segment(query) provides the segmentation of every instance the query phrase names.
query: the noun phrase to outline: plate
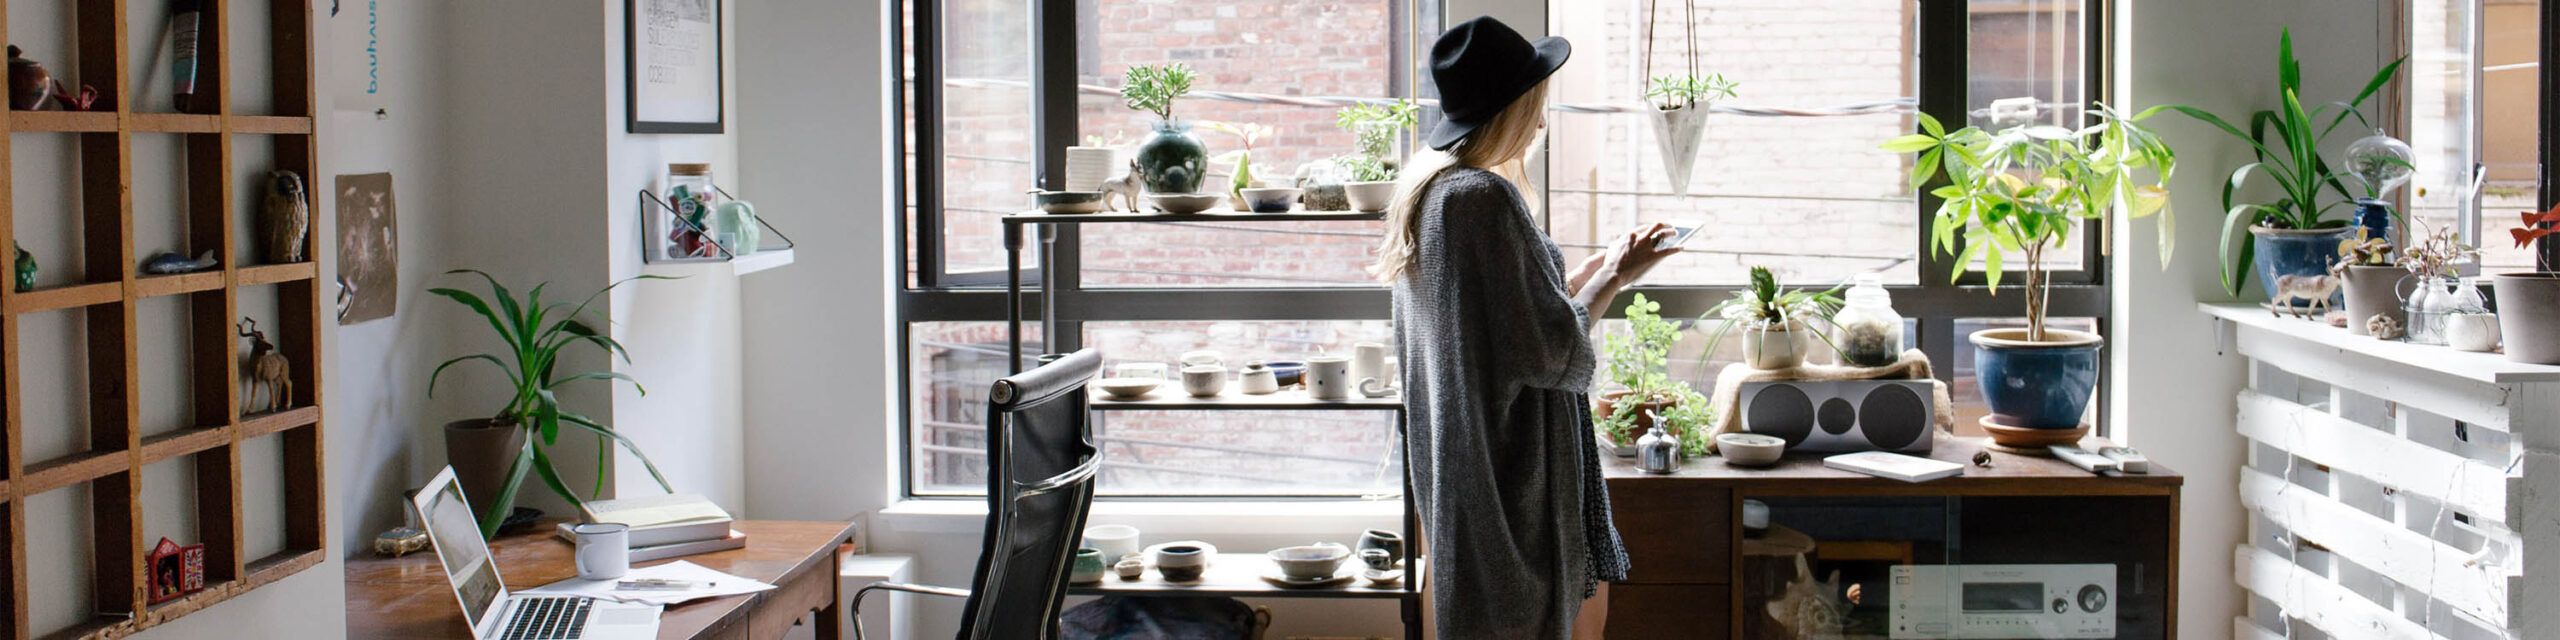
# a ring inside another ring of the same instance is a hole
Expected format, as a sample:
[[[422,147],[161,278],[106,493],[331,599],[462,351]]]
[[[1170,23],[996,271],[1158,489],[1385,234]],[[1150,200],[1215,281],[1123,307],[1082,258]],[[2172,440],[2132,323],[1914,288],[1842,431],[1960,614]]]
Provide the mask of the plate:
[[[1329,577],[1313,579],[1300,579],[1284,576],[1275,567],[1266,571],[1261,577],[1265,581],[1282,588],[1304,589],[1334,587],[1348,582],[1355,576],[1345,573],[1339,573]]]
[[[1383,571],[1363,568],[1360,572],[1360,577],[1369,583],[1373,587],[1390,587],[1400,583],[1404,575],[1404,570],[1399,569]]]

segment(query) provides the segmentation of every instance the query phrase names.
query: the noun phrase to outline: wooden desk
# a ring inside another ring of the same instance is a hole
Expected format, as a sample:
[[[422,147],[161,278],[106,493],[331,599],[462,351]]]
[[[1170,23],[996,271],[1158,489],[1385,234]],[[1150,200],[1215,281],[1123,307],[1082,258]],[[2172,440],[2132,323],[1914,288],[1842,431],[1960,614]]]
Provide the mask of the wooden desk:
[[[1628,580],[1611,585],[1608,635],[1612,640],[1662,638],[1745,638],[1746,620],[1766,613],[1746,610],[1745,540],[1740,522],[1743,499],[1905,498],[1998,499],[2012,508],[1982,510],[1986,513],[2013,513],[2027,501],[2045,507],[2104,500],[2104,513],[2089,518],[2011,519],[1995,537],[2033,540],[2036,544],[1987,545],[1966,551],[1966,560],[1977,563],[2118,562],[2120,577],[2137,569],[2160,577],[2165,593],[2152,592],[2142,602],[2162,601],[2161,619],[2145,619],[2175,630],[2178,494],[2184,478],[2155,461],[2150,474],[2098,477],[2056,459],[1995,453],[1991,468],[1973,466],[1969,458],[1982,447],[1980,439],[1939,435],[1929,458],[1965,465],[1965,475],[1912,484],[1824,467],[1821,454],[1793,455],[1771,468],[1731,467],[1720,457],[1692,460],[1678,473],[1656,476],[1635,471],[1630,460],[1602,456],[1615,521],[1632,561]],[[2118,531],[2136,543],[2112,546],[2095,557],[2077,555],[2083,547],[2101,546],[2092,531]],[[2106,443],[2093,437],[2082,444],[2093,449]],[[1696,606],[1704,602],[1730,603],[1726,606]]]
[[[666,608],[659,637],[664,640],[725,638],[780,639],[802,616],[814,611],[817,636],[823,640],[840,638],[837,605],[837,562],[839,546],[852,538],[852,524],[843,522],[738,521],[732,527],[748,536],[745,548],[643,563],[639,567],[684,560],[712,569],[776,584],[776,590],[704,600]],[[420,639],[468,638],[470,633],[447,579],[431,553],[414,553],[401,558],[361,557],[345,563],[347,635],[352,638]],[[506,536],[490,544],[506,586],[512,591],[538,586],[574,576],[571,545],[552,537],[553,523],[546,520],[525,533]]]

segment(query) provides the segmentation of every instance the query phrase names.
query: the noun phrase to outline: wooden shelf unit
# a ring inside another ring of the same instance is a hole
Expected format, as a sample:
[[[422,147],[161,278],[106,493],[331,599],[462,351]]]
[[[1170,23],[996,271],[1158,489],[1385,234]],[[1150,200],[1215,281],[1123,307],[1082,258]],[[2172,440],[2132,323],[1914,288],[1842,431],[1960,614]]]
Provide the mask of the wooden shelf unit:
[[[92,85],[99,91],[93,112],[10,112],[8,132],[72,136],[78,195],[67,211],[13,211],[10,198],[0,196],[0,249],[15,243],[19,219],[63,215],[82,252],[75,256],[39,256],[47,269],[75,269],[83,280],[21,293],[0,285],[0,415],[5,415],[5,463],[0,463],[0,501],[6,504],[7,526],[0,529],[0,574],[10,581],[0,593],[0,639],[109,638],[132,635],[320,564],[326,553],[321,327],[324,302],[315,263],[258,265],[252,244],[234,238],[235,224],[255,214],[237,206],[258,183],[233,180],[235,139],[272,145],[273,166],[302,174],[308,195],[317,178],[313,0],[266,0],[269,63],[266,69],[232,68],[230,10],[256,0],[203,0],[197,92],[191,113],[138,112],[126,92],[152,62],[128,57],[128,42],[161,34],[129,32],[128,15],[164,11],[164,3],[146,0],[74,0],[64,3],[74,25],[67,58],[51,66],[67,86]],[[33,628],[29,595],[37,576],[29,576],[29,528],[78,526],[77,522],[30,521],[26,497],[86,484],[91,616],[66,628]],[[183,153],[178,251],[189,256],[210,249],[223,258],[219,270],[180,275],[142,275],[137,267],[147,247],[135,247],[134,134],[179,134]],[[195,594],[148,605],[145,555],[159,536],[184,539],[186,531],[145,531],[143,469],[182,456],[193,460],[193,495],[172,502],[194,505],[195,540],[206,546],[206,587]],[[29,369],[19,341],[22,316],[76,313],[84,340],[71,348],[86,370],[85,424],[30,424],[20,381],[78,374]],[[241,416],[242,340],[234,332],[244,288],[273,286],[274,325],[259,327],[291,362],[292,408],[267,415]],[[253,559],[244,534],[242,452],[244,440],[271,436],[281,439],[282,549]],[[144,389],[137,316],[143,300],[158,297],[181,298],[187,325],[184,390]],[[185,428],[144,435],[142,399],[151,392],[186,392]],[[271,76],[272,115],[235,114],[228,77],[259,72]],[[43,460],[28,460],[24,434],[29,432],[86,434],[84,450]],[[24,183],[8,164],[10,136],[0,136],[0,171],[15,189]],[[319,243],[306,237],[305,254],[316,258]],[[11,23],[0,6],[0,33]]]

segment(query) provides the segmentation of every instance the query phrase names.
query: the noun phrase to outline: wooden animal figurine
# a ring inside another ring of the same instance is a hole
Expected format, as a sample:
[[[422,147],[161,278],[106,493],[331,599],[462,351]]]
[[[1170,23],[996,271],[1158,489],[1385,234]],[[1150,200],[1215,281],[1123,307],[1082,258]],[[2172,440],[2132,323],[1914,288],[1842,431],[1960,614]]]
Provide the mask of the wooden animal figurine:
[[[301,176],[290,170],[275,170],[268,173],[269,180],[260,211],[259,224],[263,260],[272,264],[300,263],[306,259],[304,248],[310,225],[309,205]]]
[[[244,414],[260,414],[273,413],[288,408],[292,392],[292,383],[290,379],[290,363],[256,327],[256,320],[244,317],[238,327],[239,335],[252,341],[247,370],[249,383],[243,387],[241,404]],[[264,406],[254,402],[261,387],[267,392]]]
[[[1133,159],[1128,164],[1128,171],[1122,175],[1102,182],[1099,188],[1103,195],[1103,208],[1109,211],[1124,211],[1114,204],[1116,198],[1127,201],[1128,207],[1126,211],[1136,212],[1143,211],[1140,204],[1141,176],[1137,162]]]
[[[2340,285],[2340,278],[2324,275],[2283,275],[2276,279],[2277,290],[2275,296],[2277,300],[2270,314],[2281,316],[2285,312],[2291,312],[2296,319],[2307,317],[2305,312],[2325,312],[2329,307],[2331,298]],[[2311,300],[2308,306],[2298,306],[2293,303],[2296,298]]]

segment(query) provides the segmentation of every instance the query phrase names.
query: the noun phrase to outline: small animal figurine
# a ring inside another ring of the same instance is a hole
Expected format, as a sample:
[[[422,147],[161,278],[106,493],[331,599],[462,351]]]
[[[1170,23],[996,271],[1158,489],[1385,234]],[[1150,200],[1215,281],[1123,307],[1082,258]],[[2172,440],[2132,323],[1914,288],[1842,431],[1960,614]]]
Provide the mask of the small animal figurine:
[[[288,408],[292,391],[290,376],[290,363],[256,327],[256,320],[244,317],[238,327],[238,335],[251,340],[251,351],[248,362],[249,384],[243,387],[241,404],[244,414],[260,414],[273,413]],[[254,402],[261,387],[266,391],[266,402],[262,405]]]
[[[207,250],[194,260],[189,260],[182,255],[166,250],[154,253],[142,266],[143,272],[151,274],[182,274],[199,272],[213,268],[219,264],[213,250]]]
[[[39,265],[33,255],[22,247],[12,244],[15,250],[14,265],[14,285],[15,291],[23,293],[34,289],[36,276],[39,269]]]
[[[259,221],[264,261],[276,264],[297,263],[305,261],[304,247],[310,224],[310,214],[302,177],[290,170],[275,170],[268,173],[269,180],[262,204]]]
[[[1125,211],[1140,212],[1141,178],[1141,173],[1135,160],[1128,162],[1128,171],[1120,176],[1102,182],[1099,188],[1103,195],[1104,209],[1110,211],[1123,211],[1115,203],[1115,197],[1126,202],[1129,206]]]
[[[2403,328],[2400,322],[2386,315],[2376,314],[2366,321],[2366,327],[2369,335],[2379,340],[2391,340],[2400,338],[2403,334]]]
[[[2297,319],[2313,315],[2307,311],[2327,311],[2332,296],[2339,287],[2340,279],[2324,274],[2320,275],[2283,275],[2276,279],[2275,307],[2271,308],[2271,314],[2280,316],[2289,311]],[[2293,303],[2296,298],[2311,300],[2308,306],[2298,306]]]

